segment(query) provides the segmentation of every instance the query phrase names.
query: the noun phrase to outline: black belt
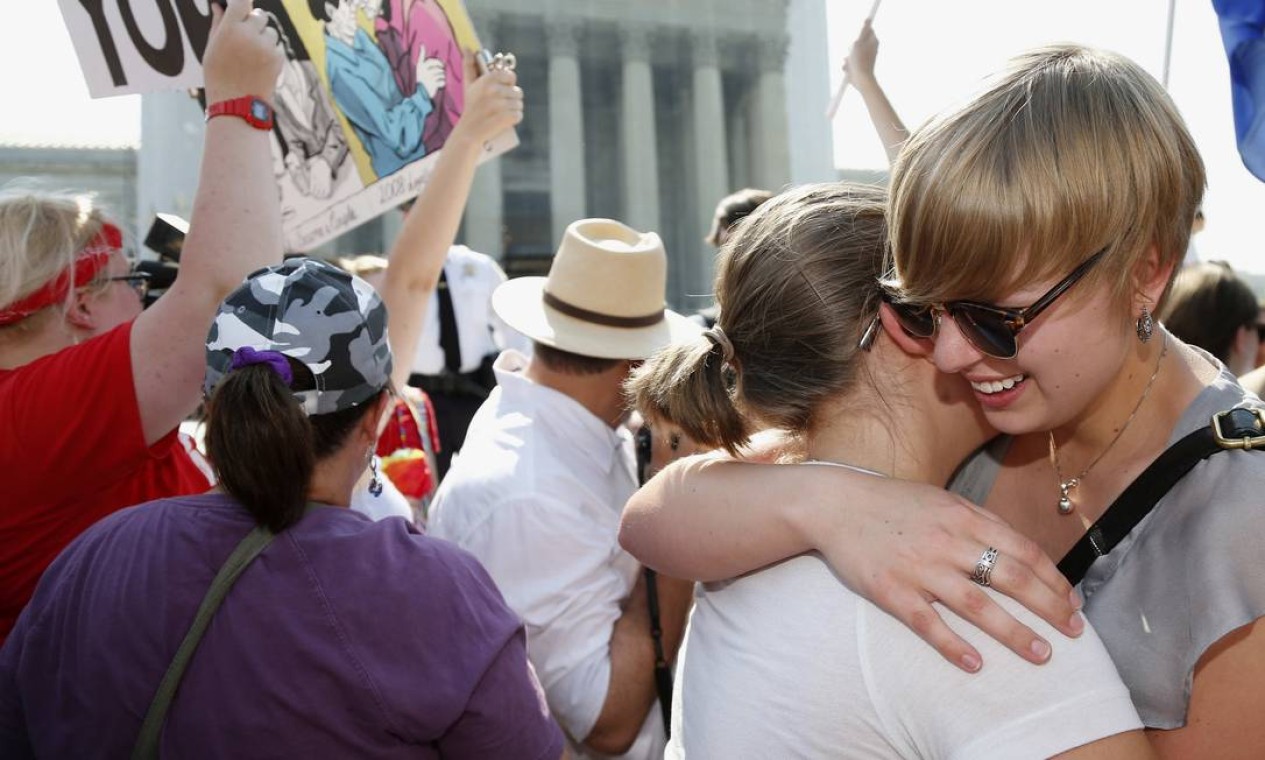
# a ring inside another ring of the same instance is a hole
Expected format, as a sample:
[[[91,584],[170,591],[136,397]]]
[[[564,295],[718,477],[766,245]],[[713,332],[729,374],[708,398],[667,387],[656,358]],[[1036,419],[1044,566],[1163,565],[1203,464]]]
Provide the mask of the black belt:
[[[487,397],[490,391],[478,381],[481,373],[477,372],[465,373],[454,373],[446,371],[438,375],[411,374],[408,379],[408,385],[422,389],[428,394],[451,395],[466,395],[482,399]]]

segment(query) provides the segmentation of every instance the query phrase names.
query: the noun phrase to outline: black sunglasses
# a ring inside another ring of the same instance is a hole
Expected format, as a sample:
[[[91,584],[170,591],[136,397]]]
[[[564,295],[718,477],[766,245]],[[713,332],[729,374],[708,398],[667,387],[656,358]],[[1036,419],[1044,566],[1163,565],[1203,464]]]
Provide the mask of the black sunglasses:
[[[149,273],[136,271],[132,271],[125,275],[104,278],[106,282],[122,281],[127,283],[138,295],[143,300],[148,294],[151,276]]]
[[[1022,330],[1090,271],[1106,252],[1105,248],[1085,261],[1031,305],[1023,309],[1007,308],[971,301],[953,301],[943,304],[920,304],[903,301],[900,293],[885,286],[883,290],[883,300],[888,303],[903,328],[917,338],[932,338],[936,335],[941,313],[948,313],[954,320],[965,338],[976,348],[988,356],[1001,359],[1014,359],[1018,350],[1017,336]]]

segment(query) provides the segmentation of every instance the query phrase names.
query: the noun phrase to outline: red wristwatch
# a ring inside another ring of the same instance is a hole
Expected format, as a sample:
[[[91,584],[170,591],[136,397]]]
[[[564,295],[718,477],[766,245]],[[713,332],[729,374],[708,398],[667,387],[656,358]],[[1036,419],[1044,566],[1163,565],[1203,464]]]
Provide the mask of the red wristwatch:
[[[272,129],[274,114],[272,106],[260,98],[249,95],[217,102],[207,106],[205,118],[207,122],[214,117],[224,115],[240,117],[254,128],[267,131]]]

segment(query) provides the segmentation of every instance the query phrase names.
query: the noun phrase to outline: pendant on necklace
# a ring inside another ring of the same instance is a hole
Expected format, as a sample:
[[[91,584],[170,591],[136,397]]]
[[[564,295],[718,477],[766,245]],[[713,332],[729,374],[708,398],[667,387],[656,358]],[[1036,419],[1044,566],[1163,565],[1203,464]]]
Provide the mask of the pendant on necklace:
[[[1059,484],[1061,495],[1057,507],[1059,515],[1070,515],[1074,510],[1074,505],[1070,498],[1070,490],[1078,486],[1080,482],[1076,479],[1073,479]]]

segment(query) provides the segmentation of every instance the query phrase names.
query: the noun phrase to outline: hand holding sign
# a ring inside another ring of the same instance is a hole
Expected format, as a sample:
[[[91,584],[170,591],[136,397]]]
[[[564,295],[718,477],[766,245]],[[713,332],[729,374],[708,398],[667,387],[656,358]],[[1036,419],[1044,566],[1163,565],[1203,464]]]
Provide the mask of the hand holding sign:
[[[521,122],[523,117],[523,90],[516,85],[516,72],[508,69],[494,69],[479,77],[467,86],[465,112],[448,140],[469,140],[476,145],[482,145],[512,128]]]
[[[212,103],[247,95],[271,100],[285,58],[275,29],[267,25],[267,17],[261,10],[253,9],[251,0],[230,0],[222,11],[218,4],[212,4],[212,28],[204,60],[207,101]]]

